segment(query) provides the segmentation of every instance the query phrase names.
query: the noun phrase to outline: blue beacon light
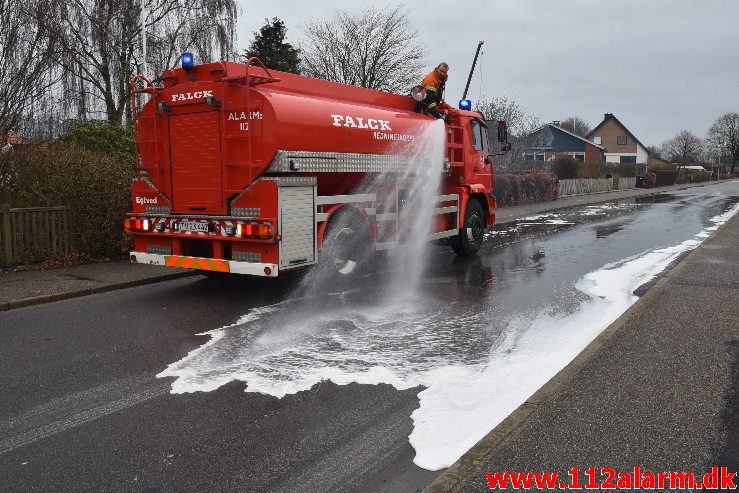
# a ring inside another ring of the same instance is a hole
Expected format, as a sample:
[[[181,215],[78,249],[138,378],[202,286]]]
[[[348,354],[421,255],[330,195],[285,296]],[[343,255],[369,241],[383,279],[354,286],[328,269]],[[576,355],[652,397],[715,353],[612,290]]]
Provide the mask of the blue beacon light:
[[[459,109],[464,110],[471,110],[472,106],[471,100],[467,99],[464,99],[459,101]]]
[[[193,69],[195,65],[194,62],[194,57],[192,53],[190,52],[184,52],[181,57],[181,65],[183,69],[188,70]]]

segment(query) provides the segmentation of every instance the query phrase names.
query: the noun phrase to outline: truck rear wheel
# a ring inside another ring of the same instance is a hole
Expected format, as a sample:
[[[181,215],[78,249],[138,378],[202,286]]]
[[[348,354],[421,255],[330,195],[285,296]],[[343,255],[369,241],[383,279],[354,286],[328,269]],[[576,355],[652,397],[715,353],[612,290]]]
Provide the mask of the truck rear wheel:
[[[479,201],[475,199],[471,199],[468,203],[465,213],[463,227],[456,236],[451,239],[450,245],[453,251],[459,256],[470,256],[474,255],[480,250],[484,237],[486,220],[484,211]]]
[[[367,262],[372,247],[369,229],[365,220],[357,213],[348,209],[338,211],[330,220],[324,236],[321,252],[321,262],[325,267],[333,270],[335,274],[341,277],[349,277],[357,274]]]

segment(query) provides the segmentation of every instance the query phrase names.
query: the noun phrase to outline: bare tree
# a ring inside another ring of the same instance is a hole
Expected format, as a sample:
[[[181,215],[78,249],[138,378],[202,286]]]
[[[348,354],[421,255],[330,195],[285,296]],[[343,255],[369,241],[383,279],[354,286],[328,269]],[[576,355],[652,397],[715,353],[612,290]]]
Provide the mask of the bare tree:
[[[17,127],[29,104],[44,93],[53,80],[49,72],[53,59],[53,45],[50,40],[39,27],[38,19],[45,14],[42,2],[14,0],[0,0],[0,140],[0,148],[4,145],[7,132]]]
[[[674,137],[668,140],[661,145],[661,154],[666,157],[669,161],[679,163],[685,165],[690,163],[699,161],[703,150],[703,144],[700,138],[688,130],[683,130]]]
[[[303,71],[306,75],[347,84],[387,91],[404,93],[420,82],[421,70],[425,64],[424,56],[425,48],[421,42],[419,34],[408,22],[408,9],[401,6],[380,8],[367,8],[355,14],[340,10],[332,19],[312,20],[303,27],[305,38],[301,44]]]
[[[532,145],[535,139],[534,132],[542,126],[539,117],[522,109],[518,103],[504,96],[488,99],[482,98],[476,105],[476,110],[482,113],[486,120],[504,120],[507,124],[511,141],[514,148],[506,155],[497,159],[495,163],[496,168],[503,169],[512,169],[523,164],[524,158],[524,151]]]
[[[649,157],[653,157],[661,159],[663,159],[661,149],[656,146],[652,145],[650,145],[646,147]]]
[[[579,136],[584,137],[590,133],[592,129],[592,125],[588,122],[581,118],[577,116],[571,116],[561,122],[559,126]]]
[[[713,123],[708,132],[705,140],[708,148],[713,157],[720,156],[722,159],[731,164],[731,173],[734,173],[736,165],[739,160],[739,113],[735,112],[731,112],[721,116]]]
[[[59,42],[62,52],[59,59],[67,79],[65,88],[77,94],[79,99],[79,113],[86,113],[102,106],[107,121],[119,125],[129,111],[130,77],[143,66],[139,48],[141,41],[141,0],[53,0],[49,4],[45,26]],[[235,0],[148,0],[146,4],[146,32],[149,49],[147,57],[154,74],[175,64],[182,50],[191,49],[206,61],[215,54],[222,58],[233,58],[234,30],[237,7]]]

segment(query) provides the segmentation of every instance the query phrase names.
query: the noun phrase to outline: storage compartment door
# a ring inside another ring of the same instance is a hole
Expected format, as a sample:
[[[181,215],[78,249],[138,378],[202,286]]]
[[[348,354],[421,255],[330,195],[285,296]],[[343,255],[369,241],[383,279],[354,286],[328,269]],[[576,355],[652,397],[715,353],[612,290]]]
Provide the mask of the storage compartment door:
[[[280,186],[279,191],[280,215],[280,233],[282,237],[280,244],[280,268],[284,269],[314,263],[316,259],[316,244],[315,201],[315,186]]]
[[[170,134],[170,149],[172,182],[173,212],[186,214],[223,213],[220,123],[219,111],[208,111],[196,113],[173,115],[169,118]]]

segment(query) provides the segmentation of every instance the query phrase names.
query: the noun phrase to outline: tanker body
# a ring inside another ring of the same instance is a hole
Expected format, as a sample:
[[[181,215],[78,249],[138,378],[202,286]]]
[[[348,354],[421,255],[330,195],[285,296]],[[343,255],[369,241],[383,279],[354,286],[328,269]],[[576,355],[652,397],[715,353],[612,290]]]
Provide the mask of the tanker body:
[[[225,62],[186,66],[164,72],[161,86],[154,86],[142,76],[134,76],[132,100],[136,140],[136,177],[132,186],[133,211],[127,215],[126,227],[134,238],[133,262],[274,277],[286,270],[301,268],[324,261],[334,265],[338,274],[353,273],[367,249],[381,250],[398,246],[405,216],[401,203],[404,184],[399,182],[379,190],[358,190],[371,176],[403,176],[417,140],[436,120],[415,111],[413,98],[269,70],[254,58],[245,64]],[[442,191],[436,206],[430,240],[446,240],[459,255],[473,255],[480,247],[485,228],[494,225],[492,142],[481,114],[448,107]],[[499,141],[505,142],[505,123],[496,124]],[[139,112],[135,105],[142,93],[149,99]]]

